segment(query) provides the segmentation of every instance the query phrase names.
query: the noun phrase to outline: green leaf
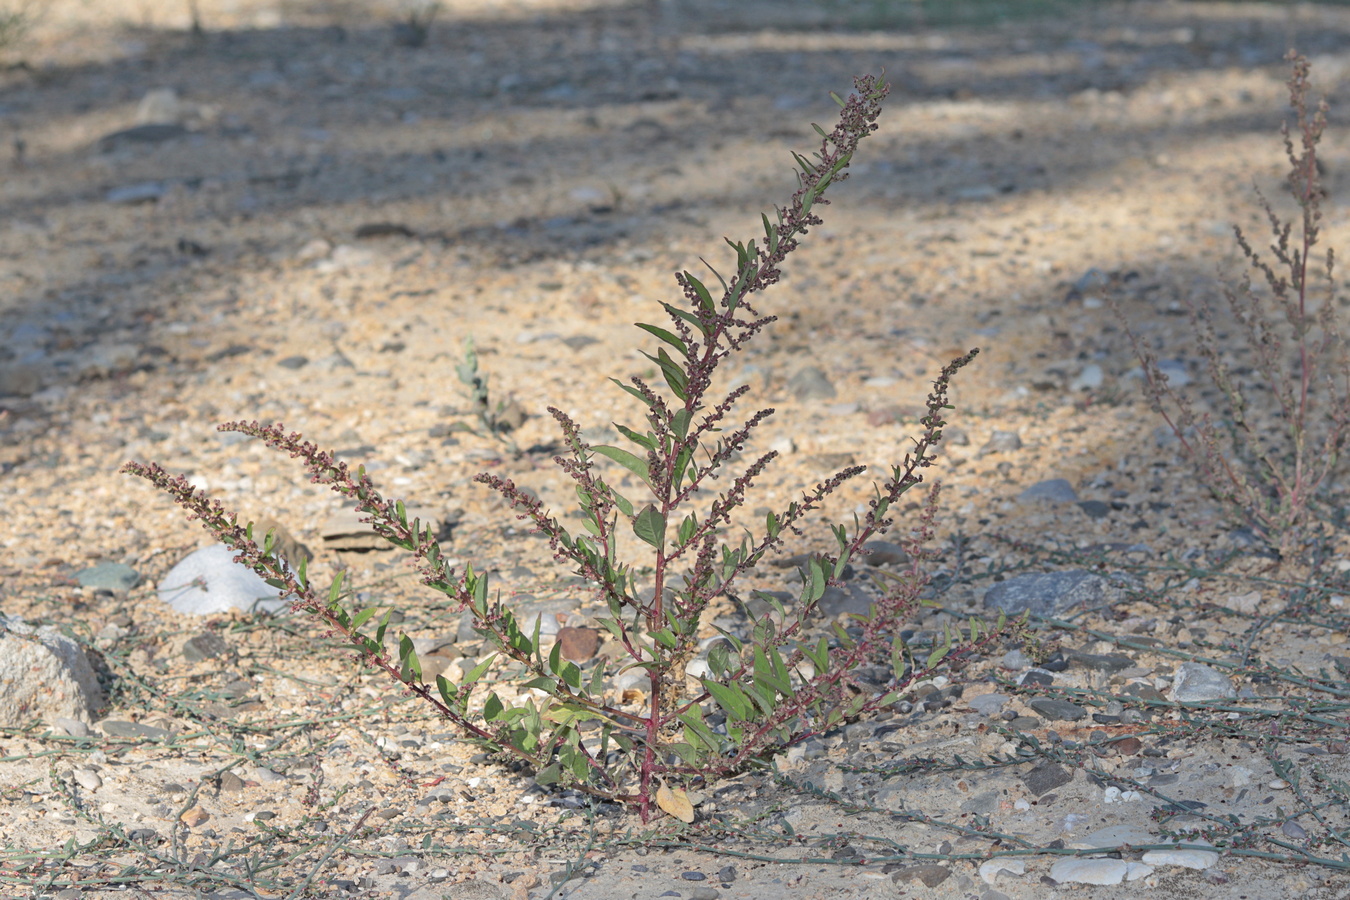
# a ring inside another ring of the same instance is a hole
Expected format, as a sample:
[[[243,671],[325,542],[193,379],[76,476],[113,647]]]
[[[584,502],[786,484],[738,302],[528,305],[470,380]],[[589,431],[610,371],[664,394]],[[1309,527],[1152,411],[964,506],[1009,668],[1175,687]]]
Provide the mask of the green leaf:
[[[687,399],[687,389],[688,377],[684,371],[670,356],[664,348],[659,348],[656,356],[640,351],[645,357],[658,365],[662,372],[665,381],[675,395],[682,401]]]
[[[651,325],[643,323],[635,323],[637,327],[646,331],[654,336],[679,350],[683,355],[688,356],[688,346],[684,341],[670,331]]]
[[[689,543],[697,529],[697,522],[695,514],[691,513],[681,522],[677,532],[677,538],[678,546],[683,546]]]
[[[715,305],[710,293],[701,281],[686,270],[683,274],[686,281],[695,292],[700,306],[707,313],[711,313],[715,312]]]
[[[645,405],[649,407],[652,405],[652,401],[634,386],[627,385],[615,378],[608,379],[626,392],[638,399]]]
[[[690,743],[682,742],[675,742],[666,746],[666,749],[675,754],[688,765],[693,766],[698,766],[702,764],[704,755]]]
[[[659,631],[650,632],[649,636],[658,643],[669,649],[675,649],[678,642],[676,637],[670,629],[663,629]],[[641,664],[645,666],[650,664]]]
[[[618,423],[613,423],[614,427],[622,434],[630,440],[647,450],[652,451],[656,450],[656,442],[653,436],[641,434],[629,428]]]
[[[651,487],[651,476],[647,460],[643,459],[624,449],[607,445],[598,445],[592,448],[595,452],[612,460],[637,475]]]
[[[666,526],[666,518],[652,505],[647,505],[633,520],[633,531],[641,540],[659,550],[663,549]]]
[[[558,763],[554,763],[535,774],[534,781],[541,786],[548,786],[558,783],[561,779],[561,765]]]
[[[495,660],[498,654],[493,653],[477,663],[469,673],[464,676],[462,684],[467,687],[477,682],[486,672]]]
[[[569,660],[563,663],[559,677],[574,691],[580,690],[581,685],[581,669]]]
[[[945,635],[945,640],[942,646],[936,646],[929,656],[924,669],[932,669],[950,651],[952,643],[952,635],[948,629]]]
[[[738,721],[746,721],[754,715],[754,709],[749,699],[739,685],[725,685],[710,679],[701,679],[701,683],[722,709],[732,718]]]
[[[422,669],[411,639],[404,633],[400,638],[399,647],[400,679],[406,683],[421,682],[422,678]]]
[[[504,710],[504,706],[502,702],[494,692],[490,694],[485,702],[483,710],[483,716],[486,721],[491,722],[498,720],[503,714]]]
[[[615,505],[623,515],[631,517],[634,513],[634,506],[632,502],[611,487],[607,486],[612,497]]]
[[[345,572],[340,569],[330,588],[328,598],[328,608],[331,609],[337,606],[340,598],[342,583]]]
[[[386,630],[394,611],[391,606],[380,620],[374,640],[378,645],[383,643]]]
[[[350,627],[352,631],[357,631],[378,612],[380,606],[373,606],[359,612],[353,617]]]
[[[706,338],[709,332],[702,322],[696,315],[680,309],[668,303],[662,303],[669,314],[687,322],[697,329]]]
[[[459,704],[458,697],[458,688],[451,682],[442,675],[438,675],[436,679],[436,684],[442,700],[446,706],[452,709],[457,709]]]

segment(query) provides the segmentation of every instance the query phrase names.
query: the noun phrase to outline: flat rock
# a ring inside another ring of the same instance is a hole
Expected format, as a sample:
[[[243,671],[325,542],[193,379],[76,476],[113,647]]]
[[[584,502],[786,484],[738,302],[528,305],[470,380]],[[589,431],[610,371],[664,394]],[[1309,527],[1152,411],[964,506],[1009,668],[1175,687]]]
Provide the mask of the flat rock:
[[[1051,866],[1050,877],[1058,883],[1075,883],[1099,885],[1117,885],[1124,881],[1129,871],[1128,862],[1118,859],[1076,858],[1060,859]]]
[[[935,887],[947,879],[951,874],[951,870],[935,863],[905,867],[891,874],[891,881],[897,884],[918,881],[930,888]]]
[[[992,586],[984,595],[984,608],[1002,610],[1013,616],[1029,610],[1035,616],[1057,616],[1080,604],[1094,606],[1115,602],[1124,592],[1105,577],[1083,570],[1068,571],[1023,575],[1014,577]]]
[[[1145,852],[1142,857],[1142,862],[1151,866],[1178,866],[1191,869],[1202,870],[1210,868],[1218,862],[1220,856],[1218,852],[1193,849],[1176,849],[1172,850],[1153,850]]]
[[[563,627],[558,630],[557,640],[561,647],[560,653],[562,657],[575,662],[583,662],[594,657],[599,647],[599,633],[596,629],[585,627]]]
[[[89,588],[110,590],[116,592],[127,591],[135,587],[140,581],[140,574],[132,567],[119,563],[106,562],[76,572],[74,576],[81,586]]]
[[[377,534],[369,524],[361,520],[367,516],[354,509],[343,509],[329,517],[320,530],[321,537],[326,547],[333,550],[352,551],[373,551],[392,550],[396,547]],[[440,517],[433,511],[423,508],[408,508],[407,514],[410,527],[415,518],[420,520],[420,528],[424,530],[429,525],[434,533],[438,533],[441,527]]]
[[[109,190],[105,195],[105,200],[109,203],[123,205],[135,205],[156,202],[163,197],[167,190],[164,182],[154,181],[149,181],[120,186]]]
[[[1058,721],[1075,721],[1083,718],[1087,715],[1086,710],[1068,701],[1046,698],[1032,699],[1028,704],[1036,713],[1049,720]]]
[[[862,548],[864,553],[857,558],[860,562],[873,566],[898,566],[908,564],[909,556],[900,544],[882,540],[873,540],[865,543]]]
[[[809,366],[800,370],[788,379],[787,386],[797,401],[824,399],[831,399],[837,396],[837,392],[833,384],[820,368],[813,366]]]
[[[1125,654],[1094,654],[1071,650],[1067,650],[1065,654],[1071,663],[1091,670],[1112,674],[1135,667],[1135,661]]]
[[[38,719],[51,725],[61,719],[89,722],[93,710],[104,703],[104,696],[92,667],[80,645],[51,625],[35,628],[18,617],[0,615],[0,726],[19,727]]]
[[[188,130],[180,124],[168,122],[151,122],[104,135],[98,142],[100,152],[109,152],[129,146],[138,145],[151,145],[181,138],[189,134]]]
[[[1228,676],[1208,666],[1199,663],[1188,662],[1180,664],[1173,675],[1173,683],[1167,695],[1170,700],[1177,702],[1192,702],[1235,698],[1237,694]]]
[[[1013,452],[1021,449],[1023,444],[1019,435],[1015,432],[995,430],[991,434],[990,439],[978,452],[980,456],[998,452]]]
[[[213,632],[207,632],[188,639],[184,644],[183,651],[184,658],[193,663],[229,654],[230,647],[220,635]]]
[[[1068,842],[1067,846],[1073,849],[1118,849],[1125,846],[1138,846],[1159,843],[1158,839],[1144,827],[1130,824],[1117,824],[1093,832],[1081,838]]]
[[[1055,503],[1071,503],[1079,501],[1076,492],[1068,480],[1061,478],[1055,478],[1036,483],[1023,490],[1016,499],[1020,503],[1050,502]]]
[[[844,588],[828,586],[819,602],[818,610],[821,614],[831,618],[844,614],[866,615],[870,610],[874,602],[873,598],[855,584],[851,584]]]
[[[1026,787],[1034,796],[1039,797],[1052,790],[1070,782],[1073,778],[1073,772],[1054,763],[1043,762],[1021,776],[1021,780]]]
[[[287,605],[279,590],[270,586],[251,569],[233,560],[234,552],[220,543],[196,550],[175,565],[158,585],[159,598],[180,613],[206,615],[224,612],[232,609],[277,612]]]
[[[113,737],[163,739],[171,738],[173,733],[165,729],[134,722],[118,720],[106,720],[98,724],[106,736]]]

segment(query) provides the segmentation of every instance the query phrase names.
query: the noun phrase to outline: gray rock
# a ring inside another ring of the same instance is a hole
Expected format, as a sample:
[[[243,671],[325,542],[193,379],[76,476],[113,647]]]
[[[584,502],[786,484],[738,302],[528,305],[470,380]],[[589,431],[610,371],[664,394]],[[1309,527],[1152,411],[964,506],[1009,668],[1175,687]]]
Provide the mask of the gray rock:
[[[297,370],[304,367],[309,363],[309,359],[305,356],[301,355],[293,355],[280,359],[277,364],[282,367],[291,370]]]
[[[1158,842],[1156,837],[1142,826],[1131,824],[1117,824],[1100,829],[1081,838],[1069,842],[1068,846],[1075,849],[1117,849],[1127,846],[1140,846]]]
[[[1113,674],[1135,666],[1135,661],[1125,654],[1094,654],[1071,650],[1067,650],[1066,655],[1071,662],[1088,669]]]
[[[74,576],[81,586],[96,589],[102,589],[118,592],[127,591],[135,587],[140,581],[140,574],[129,566],[119,563],[106,562],[76,572]]]
[[[965,702],[966,706],[986,716],[994,716],[998,714],[1009,699],[1008,696],[996,693],[990,693],[971,698]]]
[[[978,451],[981,456],[997,452],[1013,452],[1021,449],[1023,445],[1019,435],[1015,432],[994,430],[991,435],[989,441]]]
[[[1074,489],[1068,480],[1061,478],[1042,481],[1032,485],[1021,492],[1016,499],[1020,503],[1032,503],[1042,501],[1057,503],[1068,503],[1077,502],[1078,497]]]
[[[163,182],[151,181],[126,185],[111,189],[105,194],[105,200],[110,203],[121,205],[135,205],[156,202],[163,197],[167,190],[166,186]]]
[[[994,585],[986,592],[983,603],[986,609],[1000,609],[1013,616],[1028,610],[1039,616],[1052,616],[1059,615],[1079,604],[1094,606],[1115,602],[1123,596],[1123,591],[1106,578],[1084,570],[1067,571],[1017,576]]]
[[[1102,368],[1094,363],[1083,367],[1080,373],[1070,382],[1069,389],[1075,392],[1100,388],[1104,381],[1104,374]]]
[[[137,125],[158,124],[177,124],[185,117],[186,109],[174,89],[165,87],[148,90],[138,105],[136,119]]]
[[[788,379],[787,386],[797,400],[802,401],[821,399],[831,399],[837,396],[835,387],[822,370],[814,366],[807,366]]]
[[[1188,661],[1178,666],[1173,675],[1173,684],[1168,693],[1168,699],[1178,702],[1187,702],[1232,699],[1236,697],[1236,691],[1228,677],[1222,673],[1208,666]]]
[[[951,870],[943,866],[935,864],[921,864],[923,865],[908,866],[892,873],[891,878],[892,882],[898,884],[905,883],[917,880],[930,888],[935,887],[947,879],[951,874]]]
[[[37,393],[43,386],[47,368],[41,364],[19,362],[0,366],[0,396],[27,397]]]
[[[1078,503],[1079,508],[1090,518],[1095,520],[1106,518],[1113,511],[1110,505],[1104,502],[1095,500],[1082,501]]]
[[[909,561],[909,556],[900,544],[882,540],[867,541],[863,546],[864,554],[858,557],[858,561],[874,566],[897,566],[906,565]]]
[[[229,653],[229,646],[221,636],[213,632],[207,632],[188,639],[185,643],[183,649],[183,656],[190,664],[225,655]]]
[[[1049,720],[1056,721],[1074,721],[1084,718],[1087,714],[1084,709],[1068,701],[1046,698],[1037,698],[1032,700],[1028,704],[1036,713]]]
[[[86,723],[79,720],[65,717],[58,717],[53,720],[53,725],[65,732],[68,736],[76,738],[88,738],[93,736],[93,732]]]
[[[153,145],[187,136],[189,131],[178,123],[146,123],[108,134],[101,138],[98,143],[100,151],[106,153],[136,145]]]
[[[72,639],[62,634],[52,625],[35,628],[19,617],[0,614],[0,725],[10,727],[26,725],[35,719],[51,724],[60,719],[88,721],[93,710],[104,702],[104,696],[83,649]]]
[[[1171,865],[1198,870],[1202,870],[1210,868],[1217,864],[1219,857],[1218,852],[1193,849],[1177,849],[1173,850],[1151,850],[1144,853],[1141,860],[1145,865],[1156,866]]]
[[[234,552],[220,543],[194,551],[174,566],[158,585],[159,598],[181,614],[208,615],[233,609],[277,612],[287,605],[279,590],[270,586],[248,567],[233,561]]]
[[[110,737],[141,738],[164,740],[172,737],[173,733],[167,730],[139,723],[117,720],[106,720],[98,724],[104,734]]]
[[[1124,860],[1105,858],[1070,858],[1057,861],[1051,868],[1050,877],[1058,883],[1077,883],[1099,885],[1117,885],[1124,881],[1128,872],[1128,865]]]
[[[827,587],[819,603],[818,610],[822,615],[831,618],[844,614],[855,614],[864,615],[868,613],[874,602],[873,598],[856,585],[850,584],[845,588]]]
[[[1073,778],[1073,772],[1054,763],[1043,762],[1034,768],[1022,775],[1021,779],[1026,787],[1034,796],[1039,797],[1056,788],[1069,783]]]

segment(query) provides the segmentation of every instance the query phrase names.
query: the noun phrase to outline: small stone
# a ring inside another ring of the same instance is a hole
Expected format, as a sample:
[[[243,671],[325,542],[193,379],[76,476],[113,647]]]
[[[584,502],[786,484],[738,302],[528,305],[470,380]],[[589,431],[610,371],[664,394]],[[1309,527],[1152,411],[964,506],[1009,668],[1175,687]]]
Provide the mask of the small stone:
[[[687,894],[687,900],[717,900],[720,896],[720,892],[714,888],[705,886],[701,886],[690,889]]]
[[[1138,754],[1143,748],[1143,743],[1138,737],[1131,736],[1115,742],[1111,745],[1119,755],[1126,756],[1133,756]]]
[[[1043,762],[1021,776],[1022,782],[1033,796],[1040,797],[1049,791],[1069,783],[1073,778],[1073,772],[1054,763]]]
[[[106,562],[76,572],[74,576],[81,586],[94,589],[102,589],[118,592],[129,591],[139,583],[140,575],[136,570],[125,564]]]
[[[241,790],[245,787],[245,783],[239,776],[228,770],[221,774],[219,782],[220,788],[224,792],[237,792]]]
[[[1218,852],[1192,849],[1178,849],[1174,850],[1151,850],[1144,853],[1142,857],[1142,863],[1153,866],[1173,865],[1190,869],[1201,870],[1207,869],[1217,864],[1219,857]]]
[[[168,730],[138,723],[118,720],[105,720],[98,725],[107,737],[144,738],[158,740],[164,740],[172,737],[173,733]]]
[[[194,828],[205,823],[211,816],[199,806],[194,806],[189,809],[184,811],[179,818],[188,828]]]
[[[186,641],[183,648],[183,656],[189,663],[195,663],[228,654],[230,650],[229,646],[221,636],[213,632],[208,632],[196,636]]]
[[[1154,836],[1143,827],[1127,824],[1118,824],[1097,830],[1081,838],[1069,842],[1068,846],[1073,849],[1107,849],[1116,850],[1127,846],[1139,846],[1158,842]]]
[[[1100,885],[1117,885],[1124,881],[1128,870],[1126,862],[1119,859],[1069,858],[1059,860],[1051,867],[1050,877],[1060,883],[1078,883]]]
[[[222,544],[214,544],[195,551],[176,564],[158,585],[159,598],[179,612],[192,615],[209,615],[233,609],[275,612],[287,606],[277,589],[270,586],[251,569],[233,560],[234,552]]]
[[[1308,835],[1305,829],[1296,822],[1292,820],[1285,822],[1281,827],[1282,833],[1291,838],[1298,840],[1306,839]]]
[[[1010,698],[1004,694],[990,693],[971,698],[966,701],[966,706],[986,716],[995,716],[999,714],[1003,707]]]
[[[1068,480],[1061,478],[1057,478],[1038,482],[1023,490],[1017,497],[1018,503],[1033,503],[1038,502],[1067,503],[1077,502],[1078,498],[1074,489]]]
[[[52,722],[55,726],[63,731],[69,736],[75,738],[89,738],[94,736],[93,732],[86,723],[75,719],[64,717],[58,717]]]
[[[1034,616],[1057,616],[1080,604],[1091,606],[1106,605],[1122,597],[1124,592],[1105,577],[1083,570],[1066,571],[1016,576],[991,587],[984,596],[983,604],[986,609],[999,609],[1012,616],[1029,610]]]
[[[819,602],[818,611],[827,618],[833,618],[845,614],[868,615],[875,600],[856,584],[850,584],[845,588],[827,587]]]
[[[584,662],[594,657],[599,647],[599,633],[596,629],[584,627],[561,627],[557,633],[557,640],[561,647],[561,656],[575,662]]]
[[[694,871],[686,871],[681,874],[682,879],[689,881],[702,881],[706,880],[706,875],[700,872]]]
[[[161,182],[153,181],[132,184],[110,189],[105,195],[106,202],[121,205],[137,205],[156,202],[166,194],[166,186]]]
[[[1188,662],[1180,664],[1174,673],[1172,686],[1168,693],[1168,699],[1178,702],[1193,702],[1236,698],[1236,690],[1227,676],[1208,666],[1199,663]]]
[[[727,865],[718,870],[717,879],[725,885],[735,881],[738,873],[735,865]]]
[[[1056,721],[1075,721],[1086,717],[1086,710],[1068,701],[1045,698],[1038,698],[1030,701],[1028,705],[1038,714],[1049,720]]]
[[[1065,652],[1069,661],[1087,669],[1112,674],[1134,667],[1135,663],[1133,659],[1123,654],[1092,654],[1069,650]]]
[[[1024,875],[1026,870],[1026,861],[1021,859],[996,859],[983,862],[978,869],[978,873],[981,879],[987,884],[994,884],[999,877],[1006,876],[1018,877]]]
[[[306,366],[309,362],[308,356],[300,355],[292,355],[280,359],[277,364],[283,368],[291,370],[297,370]]]
[[[184,118],[186,110],[175,90],[169,87],[151,88],[144,94],[137,108],[136,121],[137,125],[156,124],[177,124]]]
[[[1032,668],[1018,676],[1017,683],[1020,686],[1051,686],[1054,682],[1054,675],[1046,670],[1038,668]]]
[[[832,383],[820,368],[813,366],[809,366],[800,370],[788,380],[787,386],[797,401],[803,401],[823,399],[831,399],[837,396],[837,391]]]
[[[75,769],[72,774],[76,782],[89,791],[97,790],[102,784],[101,778],[94,770],[87,768],[81,767]]]
[[[994,430],[989,440],[979,451],[980,456],[998,452],[1013,452],[1021,449],[1023,445],[1019,435],[1015,432]]]
[[[1096,520],[1104,519],[1110,515],[1113,510],[1111,506],[1104,502],[1096,500],[1080,501],[1077,505],[1089,518]]]
[[[863,554],[859,557],[860,561],[868,565],[879,567],[884,566],[899,566],[906,565],[909,561],[909,556],[900,544],[882,540],[867,541],[863,546]]]
[[[891,876],[892,882],[898,884],[905,883],[917,880],[930,888],[935,887],[947,879],[951,874],[951,869],[933,863],[906,867],[894,872]]]
[[[1088,390],[1095,390],[1101,387],[1104,381],[1104,374],[1102,368],[1094,363],[1083,367],[1080,373],[1070,382],[1069,389],[1076,392]]]
[[[146,123],[105,135],[98,142],[100,151],[104,153],[112,152],[132,145],[145,144],[157,144],[184,137],[189,134],[188,130],[179,123]]]

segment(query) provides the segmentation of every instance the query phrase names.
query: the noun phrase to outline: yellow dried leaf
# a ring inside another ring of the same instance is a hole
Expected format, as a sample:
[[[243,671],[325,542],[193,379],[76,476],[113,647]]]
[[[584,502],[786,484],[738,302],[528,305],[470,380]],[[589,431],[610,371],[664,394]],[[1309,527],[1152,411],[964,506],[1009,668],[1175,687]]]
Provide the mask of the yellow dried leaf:
[[[662,784],[658,789],[656,795],[657,805],[667,814],[688,824],[693,823],[695,818],[694,808],[686,792],[681,788],[671,789]]]

